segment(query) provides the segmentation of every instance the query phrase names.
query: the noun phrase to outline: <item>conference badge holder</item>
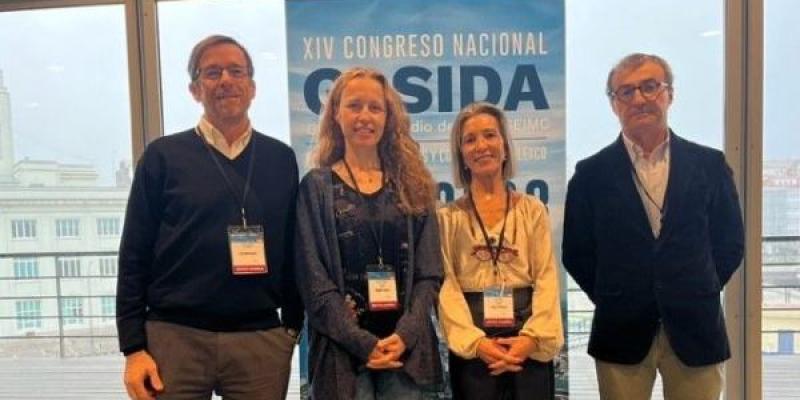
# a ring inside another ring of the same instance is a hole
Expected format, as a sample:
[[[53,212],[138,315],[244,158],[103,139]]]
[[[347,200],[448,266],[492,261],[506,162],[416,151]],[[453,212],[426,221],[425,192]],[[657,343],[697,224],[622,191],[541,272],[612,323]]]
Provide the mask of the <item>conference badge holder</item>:
[[[232,271],[233,275],[249,275],[266,274],[268,271],[268,266],[266,258],[266,250],[263,227],[259,225],[249,225],[245,226],[228,226],[228,236],[231,254],[232,266]]]
[[[510,327],[514,326],[514,315],[513,290],[505,290],[500,286],[492,286],[484,290],[483,299],[483,304],[484,318],[483,325],[486,327]]]
[[[368,302],[370,311],[387,311],[399,309],[396,277],[394,269],[390,264],[368,264],[366,268],[368,284]]]

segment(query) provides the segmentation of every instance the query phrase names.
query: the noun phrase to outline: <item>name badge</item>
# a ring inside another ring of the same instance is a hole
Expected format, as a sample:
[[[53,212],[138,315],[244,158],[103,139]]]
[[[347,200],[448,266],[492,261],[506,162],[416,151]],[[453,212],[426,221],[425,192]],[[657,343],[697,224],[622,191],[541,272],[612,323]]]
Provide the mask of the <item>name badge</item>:
[[[233,275],[242,275],[265,274],[268,272],[268,266],[266,258],[266,248],[263,229],[260,225],[253,226],[228,226],[228,236],[231,254],[232,266],[232,271]]]
[[[369,311],[378,311],[397,310],[399,306],[396,279],[393,267],[387,264],[379,265],[375,264],[367,265],[368,295]]]
[[[500,287],[494,286],[486,289],[483,295],[484,327],[512,327],[514,324],[513,290],[502,290]]]

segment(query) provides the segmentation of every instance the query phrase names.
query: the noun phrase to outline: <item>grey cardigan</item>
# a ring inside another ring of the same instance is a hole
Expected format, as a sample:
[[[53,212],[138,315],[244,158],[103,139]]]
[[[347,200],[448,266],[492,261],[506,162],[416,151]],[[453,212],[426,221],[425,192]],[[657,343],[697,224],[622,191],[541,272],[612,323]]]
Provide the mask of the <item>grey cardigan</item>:
[[[307,312],[310,338],[309,369],[310,394],[312,399],[339,399],[348,400],[354,398],[357,368],[365,364],[379,338],[358,326],[356,322],[346,317],[349,312],[344,300],[344,282],[334,214],[332,172],[330,168],[312,169],[303,179],[299,187],[295,247],[297,281]],[[441,383],[442,375],[437,340],[431,316],[443,278],[440,244],[436,217],[432,211],[422,216],[408,218],[409,262],[404,300],[404,313],[398,322],[396,332],[408,347],[402,359],[403,369],[418,385],[427,386]]]

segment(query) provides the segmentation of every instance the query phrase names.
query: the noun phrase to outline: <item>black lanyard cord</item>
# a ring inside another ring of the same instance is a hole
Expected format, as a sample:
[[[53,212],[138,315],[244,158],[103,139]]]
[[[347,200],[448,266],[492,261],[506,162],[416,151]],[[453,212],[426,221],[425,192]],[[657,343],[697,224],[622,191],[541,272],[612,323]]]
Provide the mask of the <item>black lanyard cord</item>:
[[[378,255],[378,264],[382,266],[384,264],[382,251],[384,222],[385,204],[378,204],[379,214],[377,215],[379,222],[379,228],[377,234],[376,232],[373,223],[368,223],[371,234],[376,244]],[[355,187],[357,193],[363,204],[367,206],[367,200],[365,194],[360,189],[353,173],[345,158],[341,159],[349,176]],[[383,164],[381,160],[380,171],[381,169],[381,188],[386,183],[385,174],[383,171]],[[373,217],[375,216],[373,212]]]
[[[667,208],[667,203],[666,194],[662,205],[660,206],[655,200],[645,186],[641,180],[635,167],[631,163],[631,169],[638,187],[640,187],[645,194],[646,198],[658,209],[660,217],[663,219],[665,215]]]
[[[505,231],[506,229],[507,217],[509,213],[511,201],[511,193],[509,187],[506,185],[506,206],[498,242],[496,246],[493,245],[488,235],[487,231],[478,211],[472,195],[471,187],[468,193],[468,198],[475,217],[478,223],[484,238],[486,245],[490,251],[492,263],[495,268],[497,268],[497,264],[503,244]]]
[[[210,158],[212,159],[220,173],[224,179],[229,190],[234,199],[239,203],[243,227],[247,228],[247,223],[245,206],[248,193],[249,193],[251,179],[254,168],[254,164],[256,156],[256,140],[251,135],[250,144],[250,157],[248,167],[242,198],[240,200],[233,186],[233,185],[218,159],[218,156],[215,156],[210,144],[206,141],[204,136],[200,135]]]

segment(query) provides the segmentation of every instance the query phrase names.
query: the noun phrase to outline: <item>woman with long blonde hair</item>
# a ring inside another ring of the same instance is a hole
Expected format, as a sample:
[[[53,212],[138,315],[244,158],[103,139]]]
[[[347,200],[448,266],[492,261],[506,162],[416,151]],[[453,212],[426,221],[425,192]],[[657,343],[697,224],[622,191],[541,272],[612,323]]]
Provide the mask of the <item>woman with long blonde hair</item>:
[[[324,108],[316,144],[311,160],[313,168],[302,180],[298,197],[296,251],[297,281],[307,310],[310,335],[310,371],[311,397],[320,399],[420,399],[425,388],[434,388],[441,380],[437,340],[430,317],[443,278],[437,223],[433,209],[435,201],[435,183],[425,166],[417,143],[411,138],[409,119],[399,96],[380,72],[365,68],[354,68],[344,72],[334,83]]]

